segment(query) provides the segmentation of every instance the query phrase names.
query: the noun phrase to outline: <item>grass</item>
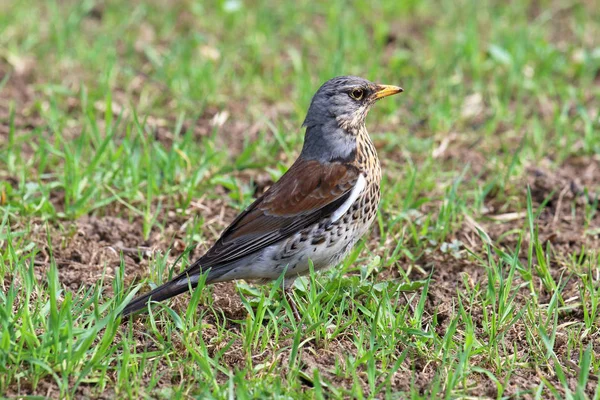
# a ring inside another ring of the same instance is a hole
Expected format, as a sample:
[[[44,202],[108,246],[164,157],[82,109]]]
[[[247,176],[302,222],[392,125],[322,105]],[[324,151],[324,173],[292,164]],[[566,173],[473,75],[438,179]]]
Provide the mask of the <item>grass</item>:
[[[600,216],[598,209],[600,162],[600,46],[600,9],[591,1],[460,1],[346,2],[273,4],[264,2],[131,2],[81,1],[16,2],[0,5],[0,363],[0,394],[8,397],[239,398],[599,398]],[[341,266],[297,282],[295,296],[304,320],[297,324],[276,283],[254,287],[243,282],[198,287],[192,294],[154,308],[148,316],[122,324],[114,318],[137,291],[163,282],[208,248],[228,222],[262,190],[283,174],[300,150],[303,132],[300,127],[312,94],[328,77],[354,73],[376,81],[404,86],[405,94],[377,104],[367,121],[384,168],[383,198],[375,228]]]

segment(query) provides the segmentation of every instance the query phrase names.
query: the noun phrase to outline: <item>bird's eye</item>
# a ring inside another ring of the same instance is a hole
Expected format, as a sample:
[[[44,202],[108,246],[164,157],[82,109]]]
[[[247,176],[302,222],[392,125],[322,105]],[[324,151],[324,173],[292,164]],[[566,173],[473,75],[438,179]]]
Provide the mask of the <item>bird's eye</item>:
[[[356,100],[361,100],[364,94],[364,91],[361,89],[354,89],[349,93],[350,97],[351,97]]]

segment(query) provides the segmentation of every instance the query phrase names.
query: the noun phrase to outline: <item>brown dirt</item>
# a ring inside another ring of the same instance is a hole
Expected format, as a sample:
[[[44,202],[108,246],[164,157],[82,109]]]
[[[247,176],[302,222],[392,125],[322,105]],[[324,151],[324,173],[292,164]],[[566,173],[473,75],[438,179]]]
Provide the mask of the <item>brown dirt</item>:
[[[150,232],[148,239],[143,238],[141,217],[125,219],[123,211],[115,206],[106,209],[104,216],[87,216],[71,222],[57,222],[47,225],[39,221],[29,222],[29,238],[38,245],[39,252],[35,259],[37,277],[43,280],[52,255],[57,263],[60,282],[71,290],[95,284],[102,278],[108,292],[123,257],[126,283],[147,275],[150,260],[170,250],[167,262],[170,266],[187,245],[184,226],[197,213],[203,213],[214,237],[234,217],[235,211],[218,202],[199,200],[185,216],[171,214]],[[526,219],[516,211],[523,211],[528,184],[536,210],[548,199],[537,221],[541,241],[552,246],[554,256],[551,261],[552,275],[555,280],[568,269],[564,258],[585,249],[600,249],[600,210],[588,221],[585,216],[600,191],[600,158],[572,157],[556,168],[549,163],[530,167],[525,181],[514,183],[521,188],[519,203],[512,209],[505,209],[506,202],[492,195],[486,201],[487,212],[473,221],[465,220],[449,241],[456,239],[480,254],[484,245],[475,229],[480,226],[498,245],[513,249],[518,237],[506,233],[524,226]],[[434,270],[426,305],[425,323],[430,323],[435,314],[438,322],[437,334],[443,335],[466,283],[472,289],[478,285],[485,289],[488,273],[470,257],[455,258],[437,249],[417,262],[427,272]],[[37,80],[30,60],[24,59],[15,67],[0,58],[0,78],[10,72],[11,77],[0,94],[0,148],[8,141],[10,110],[14,106],[14,125],[20,133],[27,133],[37,129],[46,130],[45,123],[38,113],[39,100],[44,95],[35,91],[33,84]],[[245,111],[247,104],[229,104],[227,109],[209,108],[196,120],[184,121],[183,132],[190,130],[199,138],[219,130],[219,140],[235,154],[242,150],[242,136],[253,140],[265,126],[262,121],[253,121]],[[310,377],[314,368],[334,384],[348,388],[354,384],[352,379],[340,379],[332,372],[345,355],[357,353],[351,340],[341,337],[324,348],[312,342],[307,343],[300,354],[301,368]],[[484,179],[487,173],[486,158],[477,140],[449,135],[440,139],[439,158],[444,162],[455,160],[470,164],[469,176]],[[423,363],[418,354],[411,354],[400,370],[393,375],[391,382],[395,390],[408,390],[414,384],[423,392],[430,386],[436,371],[436,365]],[[235,320],[245,319],[247,313],[232,282],[213,285],[214,308],[223,312],[228,330],[240,330]],[[522,367],[509,380],[505,395],[516,395],[518,391],[538,385],[542,377],[556,383],[557,379],[553,372],[542,367]],[[145,120],[156,140],[168,147],[173,144],[175,119],[150,116]],[[129,104],[127,97],[143,86],[158,85],[141,71],[130,87],[114,95],[115,114],[123,110],[118,104]],[[403,27],[392,26],[388,38],[390,54],[397,46],[411,50],[412,42],[403,38],[408,33],[423,32],[418,26]],[[530,345],[525,338],[525,325],[515,325],[504,335],[505,341],[516,346],[517,352],[524,352]],[[247,358],[238,339],[220,361],[229,368],[244,365]],[[495,397],[495,385],[483,374],[469,382],[472,392]],[[254,365],[279,357],[290,358],[289,350],[270,348],[253,358]],[[133,320],[139,348],[153,348],[142,320]],[[267,110],[269,121],[289,114],[289,105],[257,105]],[[267,175],[242,175],[240,179],[256,181],[256,195],[260,194],[272,183]],[[58,397],[55,382],[43,380],[32,394],[51,397]],[[555,353],[570,363],[579,363],[569,352],[559,330]],[[215,328],[208,327],[202,334],[212,356],[226,344],[210,343]],[[483,335],[483,309],[475,308],[470,310],[478,336]],[[579,301],[578,280],[572,278],[564,292]],[[473,129],[487,118],[487,113],[465,110],[473,115],[470,122]],[[576,311],[559,315],[559,324],[582,320]],[[200,255],[216,238],[210,237],[190,254],[190,259]],[[93,387],[82,385],[77,393],[81,396],[96,397]],[[176,310],[185,310],[187,298],[182,296],[171,303]],[[530,299],[528,291],[522,290],[515,301],[522,306]],[[73,111],[79,108],[79,98],[69,98],[64,103]],[[552,104],[540,105],[543,115],[553,115]],[[102,7],[91,10],[91,19],[102,19]],[[392,271],[381,271],[379,279],[388,279],[398,276]],[[22,151],[25,156],[33,152],[30,143],[22,143]],[[577,372],[573,367],[568,378],[574,387]],[[542,291],[540,302],[547,302],[552,293]],[[477,361],[480,367],[489,368],[489,361],[482,358]],[[61,197],[58,192],[51,200],[60,208]],[[66,133],[75,137],[81,130],[74,127]],[[114,394],[109,390],[99,398],[113,398]],[[209,314],[205,322],[215,324],[215,317]],[[596,340],[593,351],[600,354],[600,346]],[[415,271],[411,276],[419,280],[424,276]],[[167,372],[170,367],[166,363],[159,367]],[[163,385],[176,383],[166,377]],[[103,112],[103,104],[97,104],[97,112]],[[588,386],[590,393],[597,382],[593,381]],[[405,349],[399,343],[398,354]],[[570,29],[564,20],[564,30]],[[536,285],[543,286],[537,277]],[[523,248],[529,243],[525,237]],[[508,147],[517,148],[517,142]]]
[[[143,219],[137,216],[130,219],[108,215],[98,216],[85,216],[74,221],[59,221],[48,224],[38,220],[31,220],[26,225],[16,224],[11,227],[12,230],[27,230],[31,241],[35,243],[39,251],[35,259],[37,278],[43,278],[53,256],[58,268],[59,278],[64,285],[75,290],[82,285],[94,285],[103,275],[105,286],[109,287],[120,265],[122,254],[125,268],[125,277],[128,282],[147,275],[149,260],[170,252],[166,262],[170,264],[191,244],[186,242],[186,226],[194,222],[195,217],[200,214],[204,217],[208,235],[212,232],[215,237],[208,237],[206,242],[197,243],[196,248],[189,253],[190,259],[199,256],[212,242],[228,221],[233,218],[235,211],[226,207],[224,201],[199,199],[192,203],[189,209],[180,214],[170,211],[165,211],[165,220],[153,226],[147,239],[143,239]],[[125,212],[119,204],[104,209],[104,213],[112,211],[112,215],[121,215]],[[60,203],[60,195],[52,198]]]
[[[553,169],[546,165],[532,166],[527,169],[527,180],[522,189],[522,199],[526,199],[528,186],[530,187],[534,211],[544,206],[537,220],[540,241],[544,243],[549,242],[558,254],[577,254],[583,246],[588,249],[600,249],[600,235],[597,230],[600,226],[600,213],[598,209],[600,189],[600,159],[589,157],[574,157],[567,160],[559,168]],[[488,220],[483,223],[492,239],[496,240],[520,223],[522,228],[526,220],[524,214],[509,210],[504,211],[503,214],[493,214],[493,210],[499,209],[494,203],[494,199],[490,199]],[[516,235],[508,235],[499,244],[515,244]],[[524,204],[521,210],[526,209]]]
[[[36,92],[31,82],[33,78],[31,68],[29,61],[25,62],[21,70],[17,70],[13,68],[6,62],[0,58],[0,77],[10,76],[5,85],[0,92],[0,150],[8,142],[11,125],[22,134],[27,134],[38,127],[43,127],[44,125],[36,109]],[[23,155],[32,154],[33,150],[30,144],[24,142],[21,146]],[[0,178],[4,178],[1,173]]]
[[[170,262],[183,251],[185,236],[179,228],[186,220],[172,215],[161,229],[155,227],[147,240],[142,240],[141,219],[126,220],[111,216],[95,217],[91,216],[67,223],[48,226],[52,251],[46,243],[46,226],[40,223],[31,223],[31,236],[41,250],[36,259],[37,271],[41,274],[47,267],[51,250],[57,262],[61,282],[72,289],[93,284],[104,275],[105,284],[108,288],[120,261],[120,253],[123,252],[127,281],[146,275],[149,260],[160,252],[171,250]],[[552,275],[556,280],[566,267],[561,257],[579,250],[583,244],[589,249],[600,248],[600,236],[587,234],[582,210],[590,206],[590,198],[582,196],[582,188],[598,192],[600,163],[597,159],[574,158],[568,160],[560,168],[552,170],[542,166],[530,167],[526,182],[522,182],[524,196],[530,184],[535,209],[550,198],[538,220],[541,241],[552,243],[556,257],[552,261]],[[473,289],[478,285],[484,289],[487,284],[487,274],[484,268],[468,257],[457,258],[437,250],[423,257],[418,263],[427,271],[433,269],[433,283],[429,291],[424,323],[430,323],[435,314],[438,321],[437,333],[443,336],[457,303],[457,297],[464,289],[465,282]],[[353,380],[338,379],[333,373],[336,361],[345,354],[354,354],[353,343],[342,338],[322,348],[313,342],[307,343],[300,355],[301,366],[309,378],[315,368],[334,384],[350,388]],[[413,382],[424,391],[428,388],[436,371],[435,364],[419,364],[419,355],[413,354],[402,368],[390,378],[396,390],[407,390]],[[240,301],[234,283],[217,284],[213,289],[214,308],[223,312],[228,329],[239,330],[239,325],[232,321],[245,319],[247,313]],[[541,377],[556,382],[554,371],[531,367],[519,368],[518,373],[510,377],[505,395],[515,395],[522,390],[539,384]],[[497,219],[495,214],[484,216],[476,222],[495,241],[511,229],[524,227],[524,218],[512,216]],[[452,239],[458,239],[480,253],[483,244],[470,221],[464,221],[462,227]],[[214,217],[215,231],[220,231],[235,213],[234,209],[223,212],[223,204],[207,204],[202,212]],[[530,346],[524,336],[526,327],[518,324],[505,333],[504,340],[514,344],[520,353]],[[472,393],[485,393],[493,398],[496,387],[485,374],[475,375],[469,386]],[[232,368],[245,364],[247,357],[240,343],[234,343],[221,362]],[[478,337],[484,337],[482,308],[466,310],[471,313]],[[557,340],[555,352],[571,365],[576,365],[579,360],[570,358],[565,341]],[[289,356],[289,352],[274,348],[268,350],[253,361],[257,364],[266,359]],[[146,348],[153,346],[142,333],[145,329],[141,321],[134,321],[135,330],[140,329],[139,346]],[[559,324],[581,319],[578,314],[560,314]],[[574,278],[564,291],[578,297],[578,283]],[[516,299],[517,304],[523,306],[531,297],[524,288]],[[509,235],[500,240],[500,245],[511,248],[517,240]],[[187,298],[175,299],[173,307],[179,310],[185,310]],[[587,225],[600,228],[600,212]],[[37,394],[53,393],[51,388],[43,385],[36,390]],[[490,367],[489,361],[482,357],[477,364],[485,369]],[[552,294],[543,291],[539,302],[547,302]],[[568,377],[575,385],[577,373],[573,367]],[[390,279],[389,271],[384,271],[378,279]],[[203,243],[192,257],[198,255],[209,243]],[[494,198],[490,198],[488,210],[494,210]],[[216,322],[210,314],[205,322],[212,324]],[[211,335],[210,328],[203,333],[208,341]],[[211,352],[216,352],[220,345],[216,344],[211,346]],[[423,279],[421,275],[414,271],[414,278]],[[82,393],[91,389],[81,386]],[[405,350],[400,344],[398,352]],[[268,180],[259,186],[270,184]],[[515,285],[521,282],[518,276]],[[306,381],[307,389],[312,384]],[[536,284],[542,285],[537,277]]]
[[[143,240],[142,227],[140,223],[132,223],[116,217],[84,217],[74,222],[63,224],[56,224],[49,227],[50,235],[50,244],[45,241],[46,230],[44,225],[32,224],[32,233],[40,252],[36,258],[37,273],[44,273],[50,263],[50,256],[54,257],[58,270],[60,281],[66,286],[74,290],[83,285],[93,285],[104,277],[107,283],[111,283],[121,263],[120,259],[122,252],[125,269],[125,273],[128,278],[139,277],[148,269],[148,259],[158,251],[167,251],[168,247],[151,236],[150,240]],[[175,252],[182,249],[176,247]]]
[[[520,191],[518,202],[513,201],[515,209],[506,209],[507,199],[497,192],[490,195],[485,201],[483,214],[472,218],[465,218],[446,242],[459,240],[464,246],[458,257],[440,251],[439,245],[416,262],[426,273],[433,272],[426,305],[425,323],[430,322],[435,314],[438,322],[437,333],[443,337],[450,322],[450,317],[455,314],[459,296],[465,292],[465,286],[483,296],[488,282],[486,269],[465,253],[465,247],[480,255],[485,254],[484,242],[479,235],[478,228],[487,233],[493,242],[510,251],[515,251],[518,235],[509,232],[526,228],[526,209],[527,187],[531,190],[534,213],[542,209],[535,222],[542,245],[551,247],[550,274],[556,283],[570,276],[563,291],[562,299],[571,304],[581,303],[580,290],[581,282],[573,269],[573,263],[568,260],[569,255],[577,255],[584,251],[593,252],[600,248],[600,187],[600,156],[569,157],[561,166],[552,167],[550,160],[528,168],[523,180],[511,183]],[[583,315],[580,309],[559,314],[557,340],[554,350],[560,360],[568,366],[567,377],[572,390],[576,387],[578,356],[570,353],[566,344],[567,328],[561,324],[582,321]],[[553,370],[533,365],[520,369],[508,379],[505,395],[513,395],[538,385],[542,378],[560,386]],[[487,158],[472,146],[464,147],[450,146],[444,156],[445,162],[456,160],[466,161],[470,164],[469,177],[483,180],[487,171]],[[516,347],[518,354],[524,354],[530,347],[525,334],[527,327],[520,322],[503,333],[502,341]],[[482,373],[475,382],[470,382],[472,392],[496,397],[496,385]],[[478,338],[485,339],[483,310],[480,306],[466,310],[472,316]],[[539,294],[538,302],[543,305],[549,302],[553,293],[545,288],[540,277],[534,276],[534,284]],[[516,307],[522,308],[532,299],[528,288],[521,288],[515,300]],[[399,388],[408,386],[413,373],[408,367],[407,371],[395,373],[400,376]],[[425,389],[430,384],[433,373],[419,384],[426,371],[417,369],[416,384]],[[525,235],[519,255],[523,264],[527,265],[527,253],[530,237]],[[401,275],[391,269],[380,273],[379,279],[397,278]],[[592,343],[595,353],[600,355],[600,342],[592,336],[585,340]],[[482,358],[475,364],[493,371],[493,364]],[[424,279],[426,275],[412,268],[411,278]],[[398,262],[398,267],[404,269],[412,263],[405,259]],[[597,380],[592,379],[587,388],[592,395]],[[371,243],[375,249],[379,239],[375,231]],[[523,283],[521,276],[517,274],[513,287]],[[534,256],[534,266],[539,262]],[[506,379],[501,373],[497,378]],[[414,307],[419,299],[413,299]]]

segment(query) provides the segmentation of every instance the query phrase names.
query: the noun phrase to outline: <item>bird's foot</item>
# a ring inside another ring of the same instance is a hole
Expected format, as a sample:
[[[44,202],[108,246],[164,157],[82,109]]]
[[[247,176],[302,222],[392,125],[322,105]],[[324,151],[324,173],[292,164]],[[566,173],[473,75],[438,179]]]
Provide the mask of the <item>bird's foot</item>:
[[[291,288],[285,288],[284,291],[284,295],[289,304],[293,314],[297,322],[300,322],[302,318],[301,317],[296,305],[295,301],[293,300],[292,293],[293,289]]]

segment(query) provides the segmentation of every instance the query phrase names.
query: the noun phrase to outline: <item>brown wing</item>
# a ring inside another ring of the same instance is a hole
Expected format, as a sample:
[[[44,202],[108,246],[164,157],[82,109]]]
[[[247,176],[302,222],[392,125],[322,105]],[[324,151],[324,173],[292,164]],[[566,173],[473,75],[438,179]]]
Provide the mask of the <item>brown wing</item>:
[[[298,159],[280,180],[238,216],[209,251],[194,264],[200,265],[202,269],[213,268],[219,265],[231,262],[260,250],[306,228],[335,211],[347,199],[359,176],[359,171],[354,167],[339,163],[331,163],[324,165],[318,161]]]
[[[124,316],[145,308],[149,299],[160,301],[180,294],[197,285],[198,279],[190,278],[210,269],[214,279],[226,271],[235,260],[251,254],[294,234],[335,212],[349,196],[359,177],[359,172],[355,167],[334,163],[323,165],[315,161],[298,160],[280,180],[236,218],[207,253],[174,279],[135,299],[121,312]]]

